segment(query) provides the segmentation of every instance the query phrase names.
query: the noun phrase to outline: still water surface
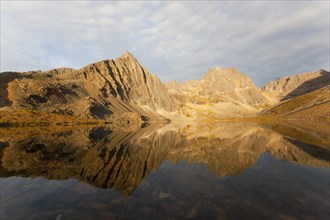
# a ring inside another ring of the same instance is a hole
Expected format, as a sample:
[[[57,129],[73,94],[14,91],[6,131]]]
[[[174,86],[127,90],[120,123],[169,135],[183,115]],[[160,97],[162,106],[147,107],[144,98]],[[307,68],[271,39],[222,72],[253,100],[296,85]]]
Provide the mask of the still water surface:
[[[231,123],[227,124],[177,127],[168,125],[164,127],[147,127],[135,132],[115,131],[108,127],[102,127],[71,130],[23,133],[13,130],[10,135],[2,129],[0,181],[1,204],[1,219],[162,219],[330,219],[330,196],[329,143],[327,134],[310,133],[302,135],[302,130],[279,126],[270,126]]]

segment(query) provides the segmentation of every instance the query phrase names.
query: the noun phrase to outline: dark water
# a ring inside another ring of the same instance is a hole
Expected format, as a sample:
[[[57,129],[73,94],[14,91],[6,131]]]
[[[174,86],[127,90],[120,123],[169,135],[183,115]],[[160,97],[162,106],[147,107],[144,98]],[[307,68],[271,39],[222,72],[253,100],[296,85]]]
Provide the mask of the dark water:
[[[283,134],[282,130],[273,130],[265,126],[242,124],[228,124],[209,127],[159,128],[144,128],[137,132],[115,131],[105,127],[71,131],[44,132],[37,134],[21,135],[17,132],[2,137],[0,156],[1,156],[1,219],[330,219],[330,190],[329,149],[327,136],[307,134],[300,140],[292,137],[297,133]]]

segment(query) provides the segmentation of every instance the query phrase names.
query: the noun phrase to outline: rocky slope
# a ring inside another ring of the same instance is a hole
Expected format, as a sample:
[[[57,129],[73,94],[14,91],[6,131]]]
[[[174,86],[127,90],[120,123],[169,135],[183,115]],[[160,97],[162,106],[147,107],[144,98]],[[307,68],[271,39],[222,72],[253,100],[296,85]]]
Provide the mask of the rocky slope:
[[[0,74],[1,88],[1,106],[10,105],[14,107],[21,107],[53,113],[57,113],[81,117],[108,119],[129,112],[136,113],[150,117],[161,118],[157,116],[156,112],[160,110],[167,111],[173,111],[179,108],[178,102],[168,93],[163,85],[157,77],[153,75],[139,64],[132,54],[127,52],[120,57],[114,60],[106,60],[91,64],[78,70],[67,68],[54,69],[46,72],[39,71],[19,73],[4,73]]]

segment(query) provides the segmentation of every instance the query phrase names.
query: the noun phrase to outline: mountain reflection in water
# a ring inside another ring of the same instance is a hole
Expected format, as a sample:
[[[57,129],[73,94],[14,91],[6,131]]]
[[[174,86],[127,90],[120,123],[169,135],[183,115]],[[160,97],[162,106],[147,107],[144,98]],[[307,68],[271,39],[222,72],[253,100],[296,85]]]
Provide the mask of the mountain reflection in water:
[[[130,218],[129,214],[143,218],[214,218],[218,217],[231,218],[251,217],[255,214],[246,203],[240,203],[241,215],[233,211],[231,206],[219,208],[217,191],[222,192],[226,199],[234,204],[242,198],[246,192],[241,192],[243,184],[251,187],[249,198],[258,201],[262,195],[258,195],[259,187],[273,189],[275,184],[289,193],[294,194],[289,190],[296,181],[292,178],[305,178],[296,187],[301,189],[314,182],[310,199],[319,205],[304,216],[315,217],[315,210],[322,211],[318,217],[329,217],[329,189],[325,186],[330,183],[329,170],[330,153],[329,135],[310,132],[302,136],[303,130],[283,125],[263,125],[238,123],[189,125],[177,127],[171,123],[161,127],[149,126],[135,132],[113,130],[109,127],[99,127],[74,130],[53,131],[23,135],[21,131],[10,132],[3,130],[0,144],[2,193],[6,195],[1,200],[3,217],[13,218],[10,207],[18,209],[14,198],[9,199],[8,196],[13,194],[14,186],[29,184],[39,185],[47,180],[38,178],[34,179],[16,177],[41,177],[50,180],[67,180],[59,182],[63,185],[70,184],[84,188],[81,193],[93,190],[75,180],[80,181],[98,188],[112,188],[108,207],[103,203],[89,212],[104,210],[108,212],[99,218],[105,218],[109,215],[115,218]],[[262,216],[269,218],[295,217],[295,213],[283,206],[290,198],[279,204],[284,213],[270,213],[262,210]],[[32,218],[54,218],[58,217],[43,213],[37,214],[28,209]],[[306,173],[287,176],[291,167],[314,176],[309,177]],[[297,195],[303,206],[309,204],[303,195]],[[165,206],[152,206],[158,202],[166,202],[170,199],[174,200]],[[278,197],[275,191],[264,191],[267,196]],[[274,164],[274,172],[264,172],[270,164]],[[82,218],[75,212],[63,215],[69,218],[73,216]],[[184,190],[191,194],[202,193],[201,198],[183,193]],[[105,196],[100,195],[92,199],[96,203]],[[144,201],[151,200],[143,206],[133,199]],[[174,194],[184,194],[180,199],[175,199]],[[70,195],[72,190],[65,189],[66,194]],[[249,172],[256,176],[244,177]],[[261,214],[259,209],[254,207],[255,212]],[[35,196],[41,196],[36,192],[30,193]],[[267,177],[275,178],[273,183]],[[232,183],[226,188],[226,181]],[[65,201],[70,199],[61,195]],[[18,205],[22,202],[16,198]],[[309,178],[313,182],[304,181]],[[47,193],[55,193],[45,189]],[[118,202],[114,202],[114,194]],[[253,180],[259,179],[259,184]],[[132,212],[122,212],[127,209]],[[83,214],[88,219],[88,213]],[[255,169],[260,173],[253,173]],[[243,181],[242,186],[237,183]],[[14,185],[17,181],[22,183]]]

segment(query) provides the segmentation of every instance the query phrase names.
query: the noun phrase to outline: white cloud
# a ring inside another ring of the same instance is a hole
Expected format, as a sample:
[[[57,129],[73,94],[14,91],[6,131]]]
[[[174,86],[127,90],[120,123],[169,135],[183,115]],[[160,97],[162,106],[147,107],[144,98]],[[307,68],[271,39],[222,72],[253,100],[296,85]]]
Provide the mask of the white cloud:
[[[1,71],[10,70],[18,70],[49,69],[63,65],[78,68],[95,61],[118,56],[129,49],[145,67],[165,81],[172,79],[182,80],[202,77],[208,68],[214,66],[235,66],[253,78],[259,85],[270,79],[293,73],[316,70],[320,68],[329,68],[329,2],[220,2],[85,2],[35,2],[5,2],[1,1]]]

